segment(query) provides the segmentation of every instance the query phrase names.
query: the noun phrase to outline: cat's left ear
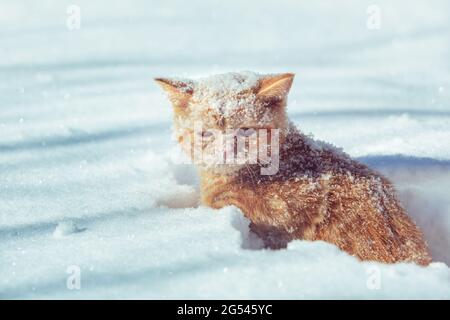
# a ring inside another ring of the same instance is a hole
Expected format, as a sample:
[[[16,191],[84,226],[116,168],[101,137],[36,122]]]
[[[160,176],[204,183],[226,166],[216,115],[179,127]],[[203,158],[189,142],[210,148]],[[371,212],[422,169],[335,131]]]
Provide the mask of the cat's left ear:
[[[291,73],[283,73],[285,74],[271,75],[267,76],[261,79],[259,85],[256,95],[260,98],[266,100],[273,101],[277,101],[284,100],[287,96],[292,85],[295,74]]]
[[[187,80],[183,80],[163,78],[155,78],[154,80],[161,86],[168,95],[169,99],[174,106],[180,108],[185,108],[188,104],[191,97],[192,97],[194,84],[193,81]]]

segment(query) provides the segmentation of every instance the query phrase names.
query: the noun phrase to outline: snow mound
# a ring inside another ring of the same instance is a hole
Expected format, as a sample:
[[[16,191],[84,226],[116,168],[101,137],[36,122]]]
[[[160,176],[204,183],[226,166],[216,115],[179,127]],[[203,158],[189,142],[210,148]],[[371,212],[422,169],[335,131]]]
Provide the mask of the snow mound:
[[[58,223],[54,230],[53,235],[55,238],[60,238],[79,232],[84,231],[84,229],[79,228],[75,223],[74,221],[65,221]]]
[[[169,208],[192,208],[198,206],[199,202],[199,195],[198,190],[191,186],[187,185],[178,185],[177,187],[171,190],[161,190],[160,194],[155,197],[156,205]]]
[[[76,241],[67,237],[54,242],[45,234],[34,235],[32,242],[26,237],[13,240],[16,247],[9,246],[11,239],[2,244],[3,262],[0,283],[3,298],[97,298],[229,298],[271,299],[276,298],[298,299],[335,298],[399,298],[403,299],[428,298],[448,299],[450,295],[450,270],[444,263],[434,263],[426,268],[406,263],[391,265],[369,262],[361,262],[332,245],[322,242],[293,241],[286,250],[266,250],[248,246],[251,235],[248,227],[249,222],[236,207],[228,207],[218,210],[200,207],[195,209],[152,210],[136,214],[123,214],[104,220],[86,222],[88,227],[86,231],[78,235]],[[67,271],[74,266],[80,269],[81,290],[71,290],[66,287]]]
[[[226,116],[230,115],[239,107],[251,106],[255,99],[255,95],[250,93],[245,95],[240,96],[239,93],[252,88],[256,87],[259,81],[262,76],[256,73],[248,71],[241,72],[236,72],[214,75],[197,80],[195,86],[193,98],[194,101],[201,101]]]
[[[249,71],[242,71],[240,72],[233,72],[221,74],[217,74],[202,78],[198,79],[196,82],[196,91],[201,95],[206,94],[206,91],[212,95],[224,95],[237,94],[241,92],[255,87],[258,83],[262,76],[257,73]]]

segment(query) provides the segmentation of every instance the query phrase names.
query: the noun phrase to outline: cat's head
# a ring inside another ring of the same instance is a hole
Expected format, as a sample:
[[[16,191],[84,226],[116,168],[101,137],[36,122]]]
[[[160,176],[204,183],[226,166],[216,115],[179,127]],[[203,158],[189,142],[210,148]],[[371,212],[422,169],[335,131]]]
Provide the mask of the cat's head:
[[[237,158],[242,151],[252,155],[255,148],[259,150],[258,157],[261,153],[261,149],[264,138],[267,143],[266,149],[273,147],[275,138],[279,139],[277,143],[282,143],[288,124],[286,113],[286,99],[295,75],[290,73],[271,75],[261,75],[249,72],[216,75],[197,80],[158,78],[154,79],[166,91],[174,109],[174,122],[175,136],[184,150],[196,163],[209,168],[226,172],[232,172],[237,170],[245,164],[238,161],[231,161],[231,150]],[[238,145],[239,138],[246,143]],[[223,152],[219,148],[220,144],[224,146]],[[265,162],[258,158],[258,164]],[[231,146],[231,140],[236,143]]]

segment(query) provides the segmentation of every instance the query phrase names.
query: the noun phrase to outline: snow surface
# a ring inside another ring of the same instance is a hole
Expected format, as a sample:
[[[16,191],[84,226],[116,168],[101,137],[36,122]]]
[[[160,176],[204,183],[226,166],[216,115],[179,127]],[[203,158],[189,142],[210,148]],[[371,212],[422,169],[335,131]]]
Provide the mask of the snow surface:
[[[366,9],[373,1],[252,1],[191,1],[188,7],[184,1],[76,1],[82,12],[81,30],[66,29],[66,9],[73,1],[0,1],[0,298],[427,298],[450,299],[450,59],[450,3],[444,0],[418,2],[377,0],[382,12],[381,30],[366,29]],[[371,262],[360,262],[326,243],[293,241],[286,250],[272,251],[260,250],[258,241],[248,234],[248,223],[235,207],[216,210],[198,207],[198,181],[193,167],[172,163],[175,145],[171,138],[171,109],[165,96],[151,78],[158,76],[197,77],[237,70],[252,70],[259,73],[296,72],[289,100],[289,116],[302,130],[337,146],[387,175],[394,183],[407,210],[423,230],[436,262],[425,268],[410,264],[384,265]],[[65,285],[75,265],[80,268],[81,290],[71,290]]]

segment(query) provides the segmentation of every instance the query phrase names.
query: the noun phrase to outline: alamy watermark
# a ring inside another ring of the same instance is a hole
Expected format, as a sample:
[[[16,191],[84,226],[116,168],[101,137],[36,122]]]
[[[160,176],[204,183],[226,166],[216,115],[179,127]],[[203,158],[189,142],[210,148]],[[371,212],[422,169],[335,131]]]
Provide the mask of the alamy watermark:
[[[366,10],[367,15],[366,26],[369,30],[379,30],[381,29],[382,19],[381,10],[380,6],[374,4],[369,6],[368,6]]]
[[[72,290],[80,290],[81,288],[81,269],[79,266],[75,265],[71,265],[67,267],[66,271],[69,275],[66,281],[66,285],[67,289]]]
[[[261,175],[273,175],[277,173],[279,169],[279,148],[280,129],[267,129],[263,128],[257,129],[250,128],[228,129],[224,131],[216,129],[211,129],[203,130],[203,122],[195,122],[193,132],[182,136],[181,142],[182,148],[190,157],[186,162],[204,166],[227,165],[233,166],[259,164]],[[185,159],[173,159],[178,163],[186,163]]]
[[[81,28],[81,8],[77,5],[71,5],[67,7],[66,12],[67,14],[66,25],[69,31],[78,30]]]
[[[381,271],[379,267],[374,265],[373,265],[366,268],[366,275],[368,275],[367,282],[366,280],[366,285],[369,290],[380,290],[381,288]]]

